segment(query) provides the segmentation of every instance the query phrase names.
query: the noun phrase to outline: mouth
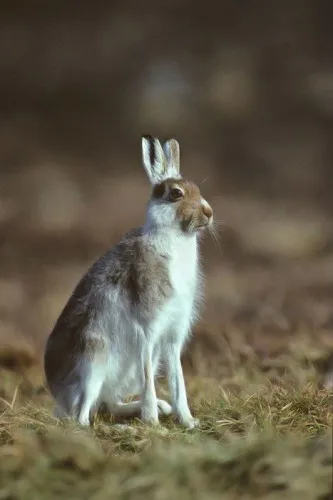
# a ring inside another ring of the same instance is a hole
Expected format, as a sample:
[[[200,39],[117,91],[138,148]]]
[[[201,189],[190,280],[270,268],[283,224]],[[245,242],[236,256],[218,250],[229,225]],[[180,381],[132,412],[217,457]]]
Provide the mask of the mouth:
[[[199,231],[204,231],[202,230],[208,229],[212,226],[213,222],[213,220],[214,219],[210,218],[205,222],[201,224],[197,225],[195,229]]]
[[[187,232],[193,233],[197,232],[200,233],[204,231],[209,228],[212,224],[212,221],[210,220],[206,221],[201,224],[197,224],[193,223],[195,221],[190,221],[185,225],[183,229]]]
[[[208,227],[208,223],[204,223],[206,224],[203,224],[196,226],[196,229],[199,230],[203,230]]]

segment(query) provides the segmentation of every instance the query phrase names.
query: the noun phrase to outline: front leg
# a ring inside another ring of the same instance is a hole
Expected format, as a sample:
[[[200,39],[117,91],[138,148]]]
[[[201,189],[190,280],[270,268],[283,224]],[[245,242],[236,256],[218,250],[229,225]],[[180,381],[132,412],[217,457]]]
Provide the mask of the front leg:
[[[159,421],[158,416],[158,403],[156,393],[154,378],[154,373],[152,359],[152,350],[150,346],[146,345],[142,354],[143,373],[144,377],[144,383],[143,390],[141,396],[141,420],[146,423],[151,424],[158,424]]]
[[[199,420],[194,418],[192,415],[188,405],[186,390],[180,356],[181,356],[181,344],[178,342],[171,342],[166,345],[166,364],[170,394],[172,402],[173,413],[179,420],[181,424],[190,429],[195,427],[199,424]]]

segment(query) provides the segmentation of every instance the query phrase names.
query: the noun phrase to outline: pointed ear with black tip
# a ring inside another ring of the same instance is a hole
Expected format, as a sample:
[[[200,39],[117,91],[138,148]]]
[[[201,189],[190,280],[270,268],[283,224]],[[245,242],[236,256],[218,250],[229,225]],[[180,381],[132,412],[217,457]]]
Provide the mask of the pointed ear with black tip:
[[[148,135],[144,135],[142,138],[142,155],[143,165],[150,181],[153,185],[161,182],[168,177],[167,172],[167,163],[163,149],[159,140],[158,139]]]

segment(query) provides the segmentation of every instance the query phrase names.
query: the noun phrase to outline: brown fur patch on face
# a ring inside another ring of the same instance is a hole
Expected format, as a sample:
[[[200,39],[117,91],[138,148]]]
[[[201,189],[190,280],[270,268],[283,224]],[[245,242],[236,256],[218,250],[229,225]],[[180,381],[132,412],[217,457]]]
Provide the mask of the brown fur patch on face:
[[[201,196],[200,191],[198,187],[195,183],[185,179],[180,179],[182,180],[173,180],[171,184],[171,187],[178,187],[184,191],[184,197],[190,201],[191,200],[196,202],[200,202],[201,198]]]
[[[197,185],[190,181],[184,180],[179,186],[184,192],[184,197],[179,204],[177,208],[177,216],[180,221],[182,229],[185,231],[187,231],[191,225],[200,225],[202,216],[201,197],[200,191]]]
[[[152,192],[152,199],[158,199],[160,200],[166,197],[167,195],[173,187],[182,187],[180,186],[183,181],[184,180],[180,180],[172,178],[168,178],[160,183],[155,185]]]
[[[203,200],[198,186],[194,182],[184,179],[170,178],[154,186],[152,194],[152,199],[161,201],[167,203],[175,203],[177,218],[179,220],[182,230],[187,231],[206,224],[207,222],[207,217],[210,218],[213,214],[211,207],[202,203]],[[178,199],[172,198],[170,194],[173,188],[179,188],[184,194],[184,196]]]
[[[200,192],[198,187],[193,183],[189,181],[182,179],[169,178],[154,186],[152,193],[152,199],[160,199],[165,198],[166,201],[176,201],[171,198],[168,195],[173,188],[180,188],[187,196],[193,197],[195,191],[200,199]]]
[[[152,198],[155,199],[162,199],[166,190],[166,186],[165,182],[161,182],[161,183],[155,185],[152,192]]]

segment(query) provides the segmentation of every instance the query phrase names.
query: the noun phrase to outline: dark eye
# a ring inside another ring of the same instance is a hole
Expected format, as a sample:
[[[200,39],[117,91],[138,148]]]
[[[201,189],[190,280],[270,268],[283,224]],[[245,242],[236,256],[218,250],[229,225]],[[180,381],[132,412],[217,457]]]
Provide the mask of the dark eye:
[[[170,191],[170,198],[173,200],[177,200],[183,197],[183,192],[178,188],[172,188]]]

